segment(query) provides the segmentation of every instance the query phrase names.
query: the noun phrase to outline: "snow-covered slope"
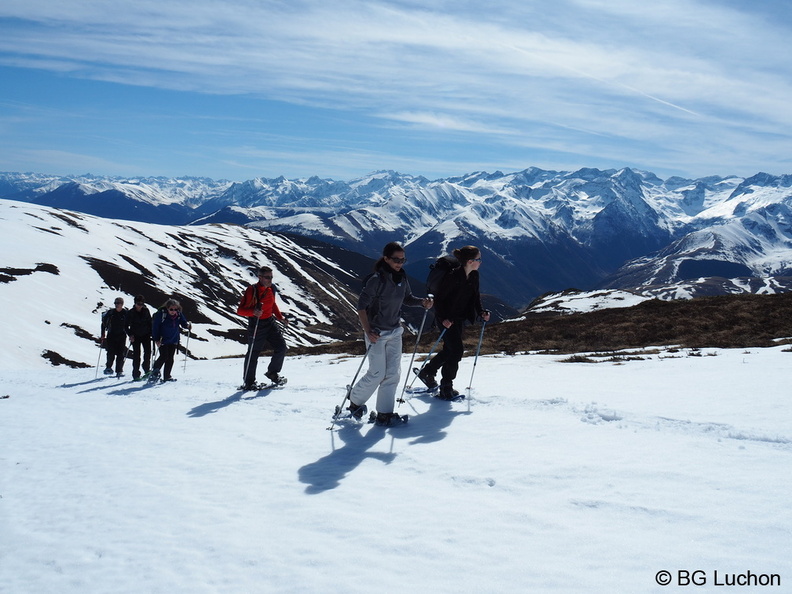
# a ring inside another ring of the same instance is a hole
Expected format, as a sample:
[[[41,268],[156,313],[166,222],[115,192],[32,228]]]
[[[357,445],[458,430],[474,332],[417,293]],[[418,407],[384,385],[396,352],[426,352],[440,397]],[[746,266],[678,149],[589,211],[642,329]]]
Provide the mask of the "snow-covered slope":
[[[408,424],[394,429],[347,425],[329,433],[330,416],[359,365],[360,357],[332,356],[288,358],[283,372],[291,379],[285,389],[249,395],[236,391],[240,360],[192,361],[173,370],[178,382],[151,387],[94,376],[92,369],[40,368],[36,362],[1,361],[0,437],[0,586],[13,594],[95,594],[338,593],[401,592],[543,594],[688,591],[783,591],[792,570],[789,543],[792,521],[789,509],[792,404],[788,396],[790,353],[780,348],[632,354],[617,363],[567,363],[552,355],[488,356],[478,359],[470,404],[415,397],[397,409],[411,416]],[[777,585],[753,588],[717,586],[750,573]],[[708,588],[681,582],[687,570]],[[468,382],[472,360],[465,358],[459,373]]]
[[[40,361],[44,366],[43,352],[51,360],[94,365],[99,351],[94,340],[100,332],[100,316],[120,294],[131,308],[133,295],[142,294],[150,307],[158,307],[170,296],[180,299],[193,326],[188,346],[193,357],[213,357],[244,354],[243,329],[245,320],[234,313],[245,285],[255,282],[255,267],[269,264],[275,271],[281,307],[295,321],[286,334],[291,345],[310,345],[345,337],[357,327],[354,307],[360,276],[334,259],[341,251],[299,245],[291,239],[261,230],[229,225],[180,227],[108,220],[77,213],[0,199],[0,293],[6,314],[4,359],[8,362]]]

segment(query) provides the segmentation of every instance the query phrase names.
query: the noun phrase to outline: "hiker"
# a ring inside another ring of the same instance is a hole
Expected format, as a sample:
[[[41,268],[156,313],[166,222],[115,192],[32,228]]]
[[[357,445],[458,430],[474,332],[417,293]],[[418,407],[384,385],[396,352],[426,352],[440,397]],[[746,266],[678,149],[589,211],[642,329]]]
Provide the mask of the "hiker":
[[[288,328],[288,321],[281,312],[276,302],[277,287],[273,283],[273,271],[270,267],[264,266],[258,270],[258,282],[247,287],[237,309],[237,314],[248,318],[248,347],[244,362],[242,390],[257,390],[256,375],[258,359],[267,342],[272,347],[273,353],[265,375],[273,384],[282,385],[287,379],[280,375],[286,354],[287,348],[279,322]]]
[[[464,352],[463,337],[465,322],[474,323],[478,316],[486,323],[490,318],[490,313],[482,307],[479,289],[479,270],[482,260],[480,250],[474,246],[467,246],[454,250],[453,254],[460,264],[444,276],[435,296],[435,320],[439,327],[444,328],[443,339],[443,349],[425,364],[418,377],[429,389],[437,388],[436,373],[441,370],[439,398],[451,400],[460,394],[453,388],[453,381],[456,377],[459,364]]]
[[[105,374],[110,375],[114,374],[113,364],[115,360],[115,373],[117,377],[121,377],[126,356],[126,331],[128,311],[124,306],[124,299],[119,297],[114,300],[114,308],[107,311],[102,315],[101,341],[107,352]]]
[[[158,310],[152,318],[152,339],[158,345],[159,355],[147,380],[152,383],[160,379],[160,370],[162,370],[162,381],[176,381],[171,375],[174,362],[174,358],[180,339],[180,328],[191,329],[191,324],[184,315],[180,303],[175,299],[168,299],[162,308]]]
[[[152,317],[142,295],[137,295],[134,300],[134,307],[130,310],[127,320],[127,332],[133,353],[133,380],[141,379],[141,348],[143,352],[142,369],[145,377],[150,371],[152,339]]]
[[[432,307],[432,299],[413,296],[403,267],[406,261],[404,249],[399,243],[391,242],[384,247],[382,257],[375,263],[374,272],[366,279],[358,301],[358,313],[364,335],[368,359],[368,371],[353,387],[350,394],[349,412],[353,417],[361,418],[367,410],[365,403],[377,389],[377,424],[388,426],[399,424],[405,420],[394,412],[395,395],[399,381],[402,349],[401,305]]]

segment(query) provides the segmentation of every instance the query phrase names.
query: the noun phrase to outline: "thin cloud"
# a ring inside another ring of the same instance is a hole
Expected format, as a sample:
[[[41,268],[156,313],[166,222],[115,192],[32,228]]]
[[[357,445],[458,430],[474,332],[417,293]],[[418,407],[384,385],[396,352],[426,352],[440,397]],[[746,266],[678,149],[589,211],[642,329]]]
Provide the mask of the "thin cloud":
[[[0,63],[116,83],[210,94],[250,96],[362,115],[385,127],[401,122],[416,132],[465,134],[482,144],[514,145],[514,137],[534,135],[574,153],[574,146],[590,146],[591,157],[612,153],[614,160],[639,158],[650,169],[654,155],[673,161],[670,155],[678,155],[677,169],[686,170],[697,145],[708,142],[726,156],[742,145],[753,160],[764,154],[769,163],[779,162],[773,153],[790,140],[792,77],[788,23],[769,21],[766,13],[754,13],[709,1],[663,0],[642,6],[626,0],[560,0],[550,6],[521,1],[462,7],[446,2],[279,2],[241,3],[197,1],[192,3],[135,2],[120,9],[102,1],[65,1],[54,6],[41,0],[9,1],[0,10]],[[762,149],[764,134],[780,132],[779,140]],[[608,139],[599,148],[596,138]]]

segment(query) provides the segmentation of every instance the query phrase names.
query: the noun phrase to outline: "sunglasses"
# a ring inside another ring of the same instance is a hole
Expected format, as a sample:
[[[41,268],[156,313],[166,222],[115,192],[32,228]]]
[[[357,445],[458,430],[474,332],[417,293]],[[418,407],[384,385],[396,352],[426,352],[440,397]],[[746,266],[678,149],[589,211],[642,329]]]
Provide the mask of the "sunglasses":
[[[273,276],[271,275],[259,275],[258,274],[259,278],[267,279],[269,280],[273,278]]]
[[[476,259],[472,259],[471,261],[476,262],[482,262],[482,258],[474,258]]]
[[[180,310],[177,308],[168,308],[168,311],[174,312],[178,312]]]
[[[406,262],[407,260],[407,258],[391,258],[393,257],[389,258],[391,261],[397,264],[402,264]]]

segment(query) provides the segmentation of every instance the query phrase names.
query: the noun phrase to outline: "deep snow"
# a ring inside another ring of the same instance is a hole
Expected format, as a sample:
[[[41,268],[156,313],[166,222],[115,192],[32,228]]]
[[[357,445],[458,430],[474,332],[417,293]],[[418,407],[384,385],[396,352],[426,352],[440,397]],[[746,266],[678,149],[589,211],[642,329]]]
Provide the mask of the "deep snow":
[[[349,423],[330,433],[330,415],[361,359],[335,356],[287,357],[288,387],[254,395],[237,392],[242,359],[176,362],[176,382],[152,387],[96,376],[94,369],[3,368],[0,407],[0,591],[9,593],[536,592],[617,592],[730,591],[713,580],[747,572],[779,575],[783,585],[769,591],[788,591],[792,582],[792,513],[789,506],[792,437],[788,371],[792,354],[776,349],[684,351],[661,349],[640,359],[571,364],[554,355],[489,356],[478,359],[471,400],[453,404],[417,396],[397,409],[412,416],[408,425],[391,429]],[[708,587],[681,587],[678,582],[680,570],[701,570]],[[468,384],[473,360],[464,359],[457,386]],[[673,585],[663,588],[654,581],[659,570],[671,571]]]

